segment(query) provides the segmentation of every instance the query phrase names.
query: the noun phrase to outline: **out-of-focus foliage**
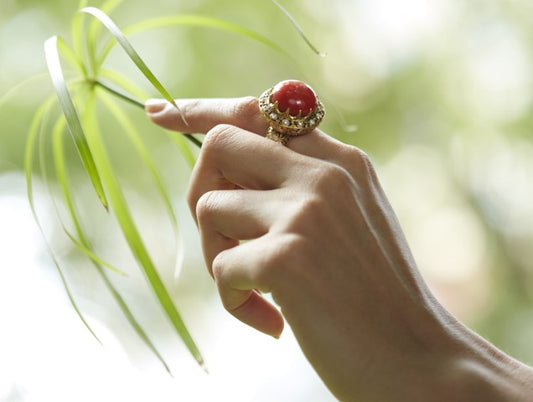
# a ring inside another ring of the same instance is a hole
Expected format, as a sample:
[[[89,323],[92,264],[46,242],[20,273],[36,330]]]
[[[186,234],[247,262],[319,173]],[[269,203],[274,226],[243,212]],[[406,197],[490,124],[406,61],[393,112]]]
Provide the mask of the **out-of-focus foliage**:
[[[533,3],[527,0],[433,0],[304,0],[280,2],[296,19],[325,58],[319,58],[307,48],[288,21],[270,1],[201,0],[192,1],[153,0],[149,3],[129,0],[119,7],[114,19],[120,26],[171,13],[193,13],[226,19],[259,31],[291,53],[296,63],[248,39],[227,33],[199,28],[168,28],[131,36],[133,45],[175,97],[222,97],[257,95],[277,81],[291,77],[306,80],[319,92],[329,111],[322,128],[331,134],[368,152],[376,163],[386,191],[402,223],[422,273],[441,302],[468,325],[517,358],[533,363],[533,102]],[[76,5],[71,1],[2,0],[0,7],[0,94],[28,77],[45,71],[42,42],[56,32],[68,37],[68,27]],[[170,229],[152,203],[146,174],[132,156],[136,154],[111,134],[121,128],[102,110],[101,125],[108,128],[108,146],[122,158],[115,161],[128,196],[137,204],[146,239],[167,267],[171,259],[164,251],[173,246],[153,240]],[[21,170],[28,123],[37,105],[52,89],[45,76],[32,81],[0,109],[0,172]],[[139,111],[129,107],[130,117],[144,135],[179,205],[190,171],[166,137],[149,124]],[[187,256],[184,271],[172,294],[202,318],[202,300],[217,300],[197,254]],[[104,215],[89,201],[84,206],[85,220],[93,223],[96,232],[103,229],[104,236],[94,239],[105,255],[126,265],[130,262],[113,227],[106,227]],[[56,231],[50,231],[71,264],[80,264],[69,275],[81,298],[106,301],[96,285],[98,281]],[[111,53],[110,64],[150,93],[150,88],[119,51]],[[135,293],[146,323],[153,323],[153,306],[142,296],[143,288],[132,284],[129,289]],[[90,302],[85,307],[118,332],[113,313],[100,314]],[[72,169],[80,174],[76,154],[72,153]],[[183,231],[186,245],[195,235]],[[80,184],[80,201],[89,188]],[[167,268],[166,279],[172,281],[172,267]],[[357,125],[356,132],[345,129],[350,125]],[[198,327],[209,328],[200,318]]]

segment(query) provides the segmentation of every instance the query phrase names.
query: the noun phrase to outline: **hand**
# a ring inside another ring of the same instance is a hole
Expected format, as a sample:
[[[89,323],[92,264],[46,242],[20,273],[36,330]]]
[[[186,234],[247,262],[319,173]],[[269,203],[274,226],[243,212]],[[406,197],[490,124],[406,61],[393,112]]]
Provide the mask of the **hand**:
[[[287,148],[262,137],[268,126],[258,112],[257,98],[177,101],[186,118],[188,126],[170,105],[157,101],[147,102],[147,109],[153,121],[166,128],[184,132],[207,133],[192,178],[188,194],[189,205],[199,228],[206,264],[216,283],[223,304],[231,314],[262,332],[278,337],[283,329],[283,315],[291,327],[306,356],[329,388],[339,399],[384,400],[446,400],[444,392],[435,395],[435,389],[444,389],[455,380],[455,390],[470,398],[470,381],[479,371],[470,362],[483,362],[489,371],[502,375],[502,370],[491,360],[494,356],[510,365],[522,367],[462,326],[434,299],[421,278],[396,218],[381,188],[371,162],[361,150],[337,141],[318,130],[290,140]],[[270,292],[282,313],[260,295]],[[457,381],[458,372],[469,380],[463,390]]]

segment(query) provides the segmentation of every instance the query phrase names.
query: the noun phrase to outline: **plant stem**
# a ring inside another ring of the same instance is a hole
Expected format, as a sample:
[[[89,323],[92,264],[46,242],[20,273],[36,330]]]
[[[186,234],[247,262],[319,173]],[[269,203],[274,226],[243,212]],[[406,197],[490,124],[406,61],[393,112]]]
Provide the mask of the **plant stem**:
[[[144,110],[145,106],[144,103],[134,98],[129,95],[117,90],[112,88],[98,80],[90,80],[89,82],[94,85],[97,85],[111,94],[123,100]],[[201,148],[202,144],[199,140],[192,136],[193,135],[184,134],[185,138],[191,142],[199,148]]]

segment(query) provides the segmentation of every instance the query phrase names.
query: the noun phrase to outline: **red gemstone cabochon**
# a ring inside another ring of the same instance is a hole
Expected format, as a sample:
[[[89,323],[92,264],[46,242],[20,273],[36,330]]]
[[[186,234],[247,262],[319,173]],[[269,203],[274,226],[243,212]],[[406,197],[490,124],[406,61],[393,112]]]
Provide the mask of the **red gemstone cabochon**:
[[[280,112],[284,112],[288,110],[290,115],[297,116],[300,110],[302,116],[308,115],[310,111],[314,110],[317,105],[317,98],[312,88],[303,82],[296,80],[286,80],[277,84],[273,89],[270,101],[273,103],[278,102],[278,108]]]

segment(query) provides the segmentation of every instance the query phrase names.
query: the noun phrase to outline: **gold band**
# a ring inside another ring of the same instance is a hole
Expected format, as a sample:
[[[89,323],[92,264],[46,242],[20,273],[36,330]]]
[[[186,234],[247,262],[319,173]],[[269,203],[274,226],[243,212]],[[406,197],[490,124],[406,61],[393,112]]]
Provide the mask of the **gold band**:
[[[288,135],[277,131],[271,126],[267,129],[266,138],[271,140],[275,142],[281,143],[282,145],[286,146],[291,136]]]

